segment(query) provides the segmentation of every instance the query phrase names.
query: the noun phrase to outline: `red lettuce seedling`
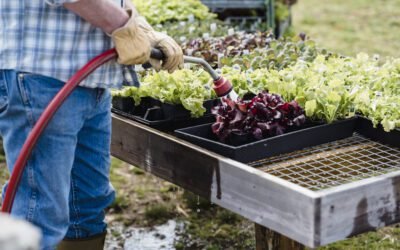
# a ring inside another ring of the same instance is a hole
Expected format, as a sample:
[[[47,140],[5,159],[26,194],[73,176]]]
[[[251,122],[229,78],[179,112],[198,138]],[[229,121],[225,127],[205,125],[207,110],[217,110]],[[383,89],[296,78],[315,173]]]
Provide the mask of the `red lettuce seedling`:
[[[286,102],[278,95],[269,93],[264,91],[250,100],[245,100],[241,99],[236,102],[226,98],[224,98],[220,104],[212,109],[212,113],[216,116],[216,121],[212,126],[212,130],[222,142],[233,133],[239,135],[252,134],[257,139],[283,134],[288,128],[304,124],[306,119],[303,110],[296,101]]]

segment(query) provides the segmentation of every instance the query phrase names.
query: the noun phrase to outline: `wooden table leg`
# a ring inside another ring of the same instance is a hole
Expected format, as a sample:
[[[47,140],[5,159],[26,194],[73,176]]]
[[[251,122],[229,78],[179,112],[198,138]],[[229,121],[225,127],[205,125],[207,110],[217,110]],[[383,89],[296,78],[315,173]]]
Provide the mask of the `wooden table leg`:
[[[305,246],[280,234],[273,231],[260,225],[256,224],[255,223],[256,246],[256,250],[304,250]]]

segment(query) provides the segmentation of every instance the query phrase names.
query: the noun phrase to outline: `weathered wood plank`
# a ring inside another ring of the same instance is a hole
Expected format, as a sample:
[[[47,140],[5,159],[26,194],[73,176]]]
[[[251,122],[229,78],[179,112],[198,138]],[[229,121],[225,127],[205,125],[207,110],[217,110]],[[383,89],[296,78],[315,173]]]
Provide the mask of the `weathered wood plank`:
[[[305,189],[292,189],[287,182],[264,173],[256,169],[250,168],[245,165],[238,164],[234,161],[222,161],[219,166],[221,183],[219,184],[222,191],[222,200],[215,199],[216,190],[213,189],[211,198],[214,203],[219,205],[245,217],[256,223],[272,229],[277,232],[287,236],[308,246],[313,245],[314,215],[314,202],[313,193]]]
[[[260,225],[256,224],[255,225],[256,246],[256,250],[304,250],[305,246],[282,235],[264,227]]]
[[[119,119],[113,118],[113,128],[111,149],[113,156],[139,167],[161,178],[181,186],[209,199],[211,192],[211,188],[214,172],[218,170],[219,163],[217,159],[205,154],[200,154],[195,150],[170,140],[167,135],[160,132],[152,133],[141,125],[137,123],[135,127],[129,121],[128,123],[123,119]]]
[[[316,236],[316,245],[325,245],[340,240],[385,226],[400,222],[400,172],[394,172],[389,174],[360,181],[341,186],[336,188],[320,192],[321,201],[320,214],[320,221],[316,226],[316,235],[320,237],[319,240]]]

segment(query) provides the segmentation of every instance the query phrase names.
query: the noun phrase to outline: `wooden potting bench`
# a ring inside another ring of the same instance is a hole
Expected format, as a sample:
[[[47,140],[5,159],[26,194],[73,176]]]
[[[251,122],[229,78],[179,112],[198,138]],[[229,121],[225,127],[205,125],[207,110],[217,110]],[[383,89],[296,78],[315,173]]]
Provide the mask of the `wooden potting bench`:
[[[141,168],[154,175],[208,199],[214,203],[255,222],[257,249],[303,249],[307,247],[315,248],[400,221],[400,150],[368,139],[357,134],[346,139],[300,151],[247,164],[241,163],[224,157],[179,139],[170,134],[161,132],[114,114],[113,114],[112,155],[128,163]]]

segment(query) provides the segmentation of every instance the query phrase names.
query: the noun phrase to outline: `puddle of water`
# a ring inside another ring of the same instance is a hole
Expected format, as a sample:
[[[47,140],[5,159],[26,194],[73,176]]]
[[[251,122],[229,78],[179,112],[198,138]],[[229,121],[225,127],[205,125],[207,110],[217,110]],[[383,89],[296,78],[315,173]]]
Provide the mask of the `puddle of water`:
[[[124,246],[124,250],[153,250],[158,249],[171,250],[175,249],[174,245],[177,238],[176,232],[183,227],[183,223],[178,223],[173,220],[169,220],[167,223],[150,229],[148,228],[137,228],[129,229],[126,234],[126,238]]]
[[[111,250],[119,249],[130,250],[175,250],[174,246],[176,242],[179,237],[179,233],[184,229],[184,223],[173,220],[169,220],[168,222],[162,225],[156,226],[152,228],[141,228],[129,227],[125,229],[125,230],[117,226],[112,229],[115,232],[119,232],[120,236],[116,239],[111,239],[107,241],[107,245],[106,249]]]

